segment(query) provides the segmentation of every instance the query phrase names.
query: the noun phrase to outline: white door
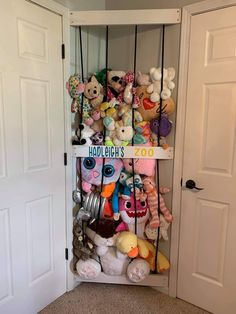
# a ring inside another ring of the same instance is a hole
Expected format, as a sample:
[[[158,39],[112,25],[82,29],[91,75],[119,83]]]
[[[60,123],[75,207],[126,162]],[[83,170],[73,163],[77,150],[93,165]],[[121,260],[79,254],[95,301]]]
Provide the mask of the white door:
[[[66,268],[64,255],[65,241],[65,172],[63,164],[64,137],[63,91],[61,48],[62,38],[62,30],[61,17],[36,5],[23,0],[1,1],[0,8],[0,313],[4,314],[25,313],[35,313],[66,291]]]
[[[182,201],[178,281],[178,297],[214,313],[231,314],[236,314],[236,142],[235,137],[236,133],[236,7],[231,7],[193,16],[191,22],[190,51],[187,96],[187,104],[183,170],[183,186],[188,179],[193,179],[199,187],[204,187],[202,191],[183,189],[182,194]]]

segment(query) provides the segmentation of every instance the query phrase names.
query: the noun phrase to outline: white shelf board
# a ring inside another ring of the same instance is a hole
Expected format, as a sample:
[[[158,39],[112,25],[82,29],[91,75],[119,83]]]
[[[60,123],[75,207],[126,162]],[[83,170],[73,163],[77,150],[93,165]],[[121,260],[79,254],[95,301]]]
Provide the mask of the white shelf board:
[[[173,24],[177,24],[181,22],[181,10],[176,8],[177,9],[162,9],[130,10],[110,10],[88,11],[70,11],[70,25],[75,26],[82,25],[80,26],[99,25],[144,25]]]
[[[85,282],[104,283],[119,284],[144,286],[161,287],[168,287],[168,275],[160,274],[153,274],[149,275],[146,279],[138,283],[131,282],[126,276],[127,275],[114,276],[110,276],[103,273],[99,273],[101,274],[95,279],[91,280],[87,280],[83,279],[77,275],[75,275],[75,280],[79,282]]]
[[[74,145],[72,153],[74,157],[83,157],[106,158],[136,158],[142,159],[140,158],[151,159],[173,159],[173,147],[171,147],[164,149],[161,147],[154,147],[132,146],[99,146],[101,145],[94,146],[78,145]]]

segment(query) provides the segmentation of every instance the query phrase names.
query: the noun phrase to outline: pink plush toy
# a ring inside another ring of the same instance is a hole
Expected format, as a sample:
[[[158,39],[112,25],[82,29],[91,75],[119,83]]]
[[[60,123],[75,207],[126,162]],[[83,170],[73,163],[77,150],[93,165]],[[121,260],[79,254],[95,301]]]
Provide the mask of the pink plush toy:
[[[100,186],[102,182],[102,169],[104,174],[103,179],[103,184],[104,184],[101,196],[106,198],[111,196],[115,188],[115,182],[119,179],[120,173],[123,167],[123,163],[120,159],[110,158],[106,158],[104,168],[103,165],[103,159],[101,158],[86,157],[81,159],[82,179],[83,180],[82,185],[84,192],[90,193],[92,190],[92,185]],[[77,162],[77,170],[79,173],[79,159]]]
[[[122,198],[119,199],[119,208],[121,217],[123,221],[119,224],[116,230],[117,232],[124,231],[130,231],[134,233],[135,231],[135,204],[134,195],[132,192],[129,200],[125,200]],[[142,200],[136,200],[136,206],[137,228],[137,236],[140,238],[145,238],[144,232],[146,223],[149,218],[149,212],[146,201]]]
[[[158,195],[155,184],[153,178],[147,177],[143,180],[143,186],[144,190],[147,195],[147,200],[151,215],[150,226],[150,227],[155,228],[156,228],[160,225],[160,221],[158,215]],[[165,204],[164,198],[160,194],[160,210],[164,217],[167,222],[171,223],[173,219],[173,217],[168,209]]]
[[[154,176],[155,172],[155,165],[156,163],[154,159],[134,159],[134,172],[137,174],[149,176]],[[126,159],[123,159],[125,170],[130,173],[133,173],[132,163],[132,159],[130,158]]]

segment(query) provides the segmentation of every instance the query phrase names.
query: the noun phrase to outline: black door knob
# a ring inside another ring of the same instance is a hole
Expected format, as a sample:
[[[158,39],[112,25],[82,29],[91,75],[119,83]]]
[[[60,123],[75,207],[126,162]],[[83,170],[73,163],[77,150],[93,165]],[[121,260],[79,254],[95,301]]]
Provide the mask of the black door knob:
[[[195,181],[194,181],[190,179],[191,180],[187,180],[186,183],[186,188],[190,189],[203,190],[203,188],[201,188],[197,187]]]

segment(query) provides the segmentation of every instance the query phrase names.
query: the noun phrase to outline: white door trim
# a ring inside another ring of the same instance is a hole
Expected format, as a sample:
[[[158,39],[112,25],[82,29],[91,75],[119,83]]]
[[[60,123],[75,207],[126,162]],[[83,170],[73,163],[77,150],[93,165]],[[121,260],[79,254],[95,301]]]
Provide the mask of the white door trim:
[[[185,115],[186,111],[188,71],[189,48],[190,40],[191,18],[192,16],[206,12],[224,8],[236,5],[236,0],[207,0],[183,7],[182,14],[181,36],[180,49],[178,87],[176,128],[175,151],[174,159],[173,194],[173,200],[172,205],[174,218],[174,222],[172,226],[171,237],[170,259],[171,265],[169,281],[169,295],[173,297],[177,296],[178,257],[179,249],[179,234],[181,223],[180,219],[181,209],[181,192],[182,192],[180,183],[182,178],[183,164],[184,137],[185,131]]]
[[[69,9],[51,0],[25,0],[45,8],[61,16],[62,20],[62,38],[65,45],[65,58],[63,61],[63,86],[60,88],[63,88],[64,114],[65,144],[65,152],[67,152],[67,165],[65,168],[65,183],[66,189],[65,194],[66,200],[65,198],[66,210],[65,214],[66,234],[66,240],[68,251],[68,260],[66,264],[67,290],[68,291],[72,290],[76,284],[74,277],[70,269],[70,262],[73,258],[72,251],[72,244],[73,238],[72,234],[73,222],[72,207],[73,209],[72,192],[72,184],[73,180],[72,173],[72,157],[71,134],[71,114],[69,109],[70,107],[70,98],[68,94],[65,87],[67,81],[70,74],[70,30],[69,13]]]

